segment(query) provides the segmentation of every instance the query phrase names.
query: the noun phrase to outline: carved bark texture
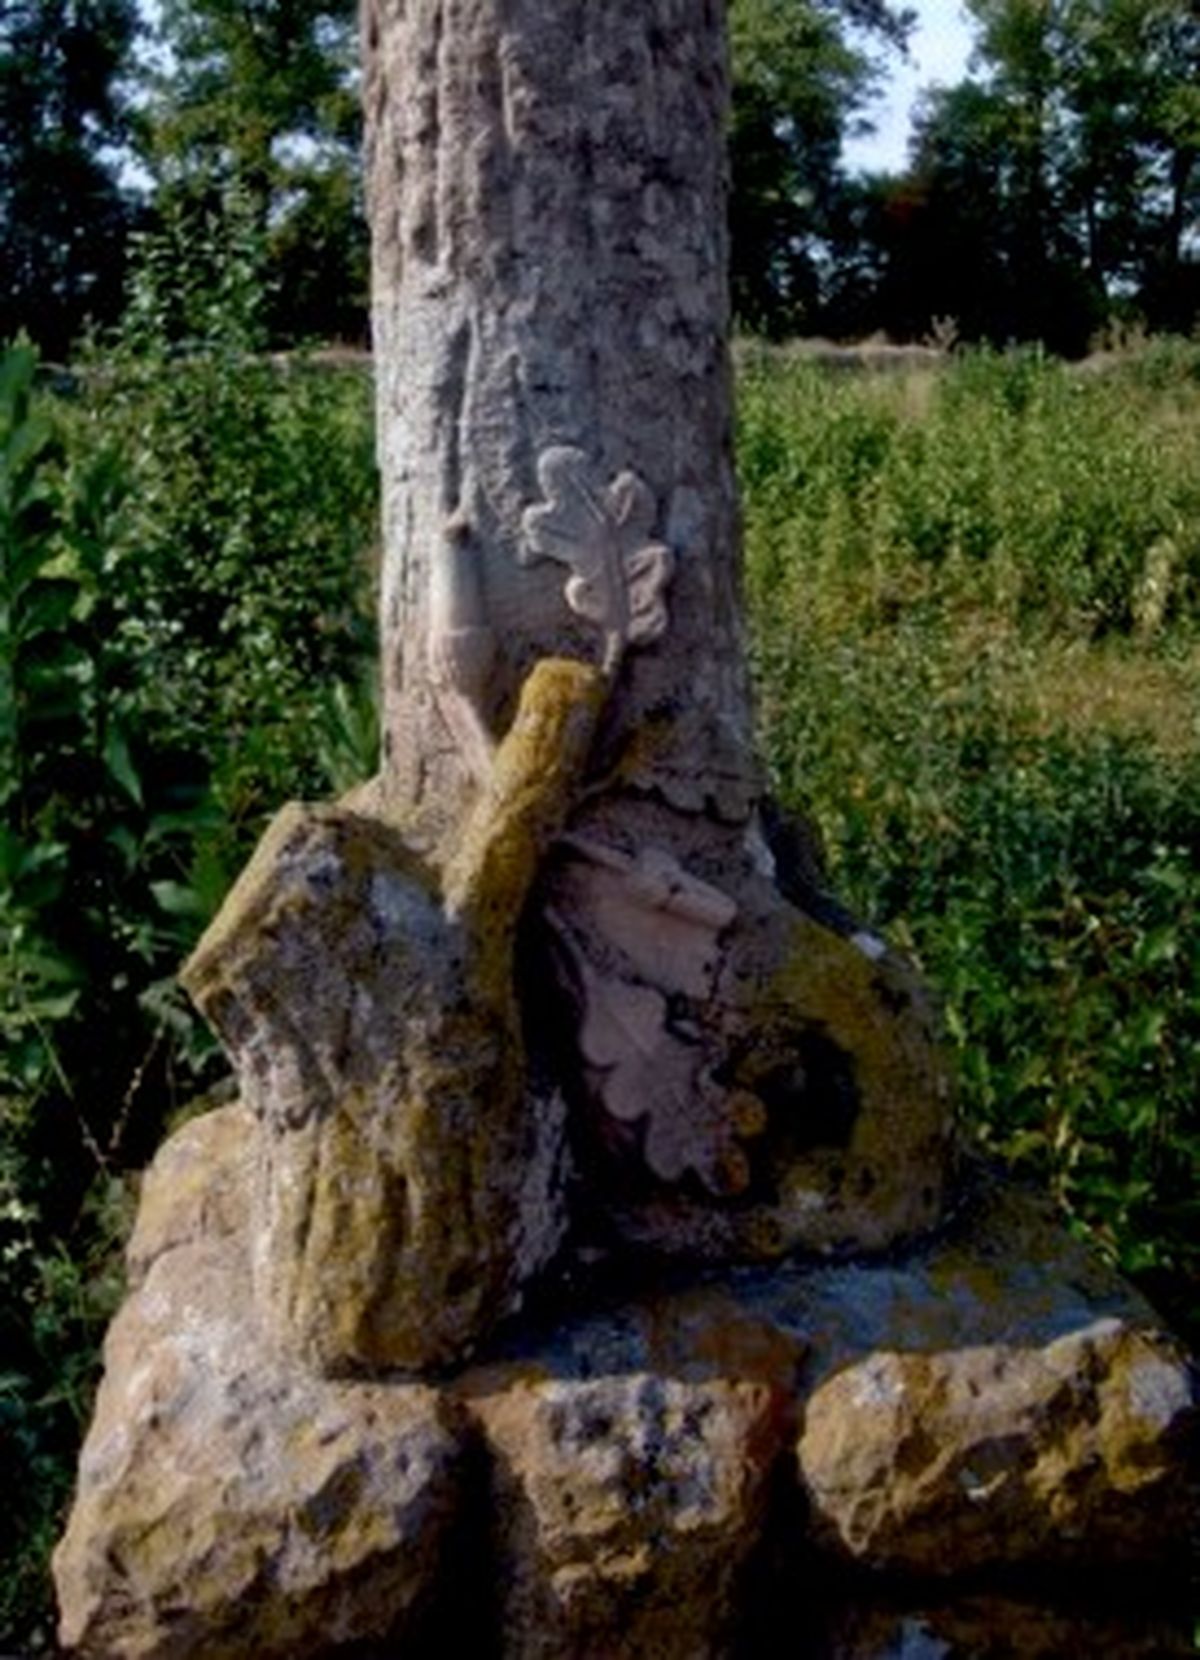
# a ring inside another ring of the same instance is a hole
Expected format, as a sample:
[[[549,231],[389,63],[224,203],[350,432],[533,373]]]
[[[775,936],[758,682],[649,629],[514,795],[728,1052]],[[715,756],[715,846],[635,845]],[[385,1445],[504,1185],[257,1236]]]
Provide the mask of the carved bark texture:
[[[567,603],[563,569],[530,540],[526,511],[545,501],[538,468],[549,451],[574,450],[600,489],[632,472],[638,509],[652,511],[648,540],[672,550],[670,649],[631,655],[612,719],[626,733],[663,709],[688,708],[688,721],[661,723],[658,751],[646,759],[644,783],[685,773],[699,806],[708,795],[743,817],[750,792],[751,753],[735,587],[736,515],[726,343],[723,6],[699,0],[367,0],[364,28],[369,192],[374,234],[374,320],[385,537],[383,596],[386,780],[393,802],[417,813],[433,842],[452,824],[472,783],[466,755],[431,690],[434,571],[447,557],[447,522],[465,523],[497,656],[483,697],[483,723],[502,731],[523,674],[540,655],[603,656],[602,633]]]
[[[544,1064],[567,1092],[588,1202],[624,1237],[688,1253],[770,1255],[796,1246],[881,1246],[930,1224],[941,1202],[950,1099],[918,987],[882,946],[842,918],[827,928],[786,901],[761,822],[737,588],[739,549],[727,345],[724,6],[700,0],[366,0],[364,37],[380,457],[384,496],[383,661],[385,724],[383,769],[372,798],[437,865],[453,859],[457,825],[481,791],[524,673],[543,655],[579,657],[602,665],[612,687],[583,790],[538,889],[548,973],[525,974],[518,988],[536,1072]]]

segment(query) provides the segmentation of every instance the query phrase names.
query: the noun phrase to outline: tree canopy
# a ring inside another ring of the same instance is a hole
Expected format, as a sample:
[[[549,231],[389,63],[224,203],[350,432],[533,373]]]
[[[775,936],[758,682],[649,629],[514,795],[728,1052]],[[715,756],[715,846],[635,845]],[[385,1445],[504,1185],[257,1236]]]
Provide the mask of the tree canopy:
[[[958,84],[926,90],[914,114],[908,165],[898,175],[854,176],[845,167],[845,141],[864,129],[872,96],[912,35],[913,15],[896,0],[729,0],[734,95],[731,123],[731,287],[738,324],[757,331],[922,336],[945,318],[967,339],[1033,339],[1075,353],[1114,315],[1184,332],[1200,317],[1200,14],[1193,0],[964,0],[976,39],[971,73]],[[257,244],[267,332],[272,340],[366,339],[367,239],[361,195],[354,0],[141,0],[0,0],[0,338],[24,328],[52,355],[68,353],[87,321],[109,323],[121,309],[133,231],[164,225],[177,243],[212,248],[212,222],[227,213],[242,257],[250,234]]]
[[[732,172],[731,223],[733,302],[740,321],[751,328],[773,331],[796,330],[815,320],[821,309],[827,248],[842,207],[845,185],[841,162],[842,147],[883,73],[881,54],[886,48],[903,50],[913,15],[882,0],[730,0],[730,26],[734,92],[730,140]]]
[[[936,315],[954,316],[967,338],[1038,339],[1066,352],[1083,350],[1090,334],[1115,311],[1136,316],[1152,328],[1186,330],[1194,325],[1200,304],[1200,14],[1189,0],[966,0],[976,29],[975,75],[959,85],[927,93],[916,114],[908,174],[884,187],[883,234],[875,249],[880,272],[875,294],[881,326],[911,334]]]
[[[132,210],[116,179],[109,153],[128,139],[130,115],[126,81],[137,24],[136,0],[2,0],[0,7],[0,340],[23,327],[34,333],[50,353],[64,353],[88,316],[111,316],[119,301],[123,278],[123,252]]]
[[[262,236],[275,301],[270,321],[278,338],[295,338],[312,334],[362,336],[366,326],[366,239],[358,167],[359,124],[354,0],[164,0],[157,32],[163,56],[148,82],[145,155],[163,200],[203,207],[234,192],[248,206]]]

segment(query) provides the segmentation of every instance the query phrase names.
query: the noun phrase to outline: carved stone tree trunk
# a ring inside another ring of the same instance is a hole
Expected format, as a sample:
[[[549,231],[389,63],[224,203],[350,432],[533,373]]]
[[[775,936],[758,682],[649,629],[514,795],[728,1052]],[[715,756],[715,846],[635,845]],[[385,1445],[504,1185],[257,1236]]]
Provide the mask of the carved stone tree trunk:
[[[616,664],[623,648],[656,637],[665,620],[660,595],[669,574],[670,633],[655,650],[632,650],[622,667],[609,738],[615,754],[635,731],[647,740],[626,782],[687,810],[743,821],[755,792],[736,589],[737,541],[726,336],[723,6],[686,0],[477,3],[371,0],[365,18],[368,191],[374,238],[373,293],[385,538],[383,601],[386,778],[394,800],[438,834],[454,824],[477,780],[477,750],[447,704],[465,698],[486,739],[505,730],[522,676],[539,657],[562,653]],[[478,680],[442,681],[437,664],[447,629],[473,627]],[[529,511],[547,500],[562,511],[539,531]],[[656,542],[672,557],[644,554]]]
[[[532,1082],[563,1092],[584,1210],[609,1234],[706,1254],[771,1254],[800,1244],[882,1246],[933,1221],[941,1198],[949,1105],[917,990],[901,965],[818,894],[805,836],[775,826],[755,763],[738,588],[739,546],[727,336],[724,4],[701,0],[367,0],[364,35],[380,461],[384,498],[383,634],[384,762],[376,798],[436,864],[451,854],[531,666],[547,656],[580,658],[603,669],[608,699],[565,832],[550,851],[536,899],[533,950],[517,967]]]
[[[253,1265],[256,1300],[280,1347],[329,1375],[456,1363],[505,1315],[568,1237],[708,1257],[770,1257],[795,1248],[882,1248],[929,1225],[939,1212],[948,1129],[948,1095],[917,986],[900,963],[819,893],[804,834],[773,826],[753,756],[740,618],[725,277],[723,8],[684,0],[368,0],[363,18],[385,555],[382,594],[384,741],[380,776],[340,807],[283,811],[183,975],[223,1039],[261,1126]]]

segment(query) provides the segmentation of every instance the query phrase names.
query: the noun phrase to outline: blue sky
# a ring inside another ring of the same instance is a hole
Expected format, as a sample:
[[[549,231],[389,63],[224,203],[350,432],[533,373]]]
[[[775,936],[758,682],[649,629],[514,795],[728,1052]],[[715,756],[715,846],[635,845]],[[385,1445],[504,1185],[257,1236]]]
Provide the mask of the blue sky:
[[[848,165],[853,169],[898,171],[905,164],[910,113],[918,92],[932,83],[952,84],[964,77],[972,36],[959,0],[909,0],[918,16],[907,61],[892,59],[889,77],[874,105],[866,112],[878,130],[872,137],[855,140],[846,146],[845,154]]]

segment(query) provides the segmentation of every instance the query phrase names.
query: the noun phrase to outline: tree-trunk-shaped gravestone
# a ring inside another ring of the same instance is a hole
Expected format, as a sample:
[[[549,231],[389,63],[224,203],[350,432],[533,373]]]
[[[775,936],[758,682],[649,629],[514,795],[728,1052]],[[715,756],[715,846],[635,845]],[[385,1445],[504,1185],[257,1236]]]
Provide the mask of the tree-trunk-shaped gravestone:
[[[921,1574],[1043,1565],[1062,1530],[1104,1552],[1158,1550],[1173,1524],[1168,1436],[1186,1410],[1182,1364],[1124,1290],[1075,1261],[1059,1292],[1044,1225],[1004,1209],[979,1223],[977,1247],[917,1244],[942,1215],[950,1151],[950,1094],[921,991],[907,967],[823,894],[808,836],[771,810],[753,754],[739,600],[724,267],[724,8],[713,0],[367,0],[364,33],[377,382],[385,542],[382,601],[383,758],[379,777],[336,806],[284,809],[184,972],[236,1067],[242,1104],[198,1119],[164,1147],[147,1181],[130,1255],[132,1295],[115,1323],[72,1520],[56,1560],[66,1639],[92,1656],[300,1656],[436,1632],[452,1528],[467,1517],[465,1565],[513,1654],[715,1655],[748,1613],[746,1572],[769,1533],[777,1553]],[[554,1292],[598,1260],[638,1266],[639,1299],[567,1316]],[[1106,1445],[1097,1429],[1138,1367],[1155,1409]],[[904,1247],[908,1266],[764,1270],[764,1263]],[[961,1405],[1003,1374],[1013,1334],[1031,1357],[992,1412]],[[1009,1281],[998,1264],[1005,1227],[1040,1260]],[[563,1331],[511,1318],[540,1283]],[[945,1523],[967,1542],[943,1561],[929,1539]],[[992,1517],[997,1457],[1015,1483]],[[1049,1470],[1062,1471],[1066,1510],[1046,1499]],[[686,1262],[705,1265],[704,1290],[679,1285]],[[1069,1423],[1046,1422],[1066,1387]]]
[[[916,991],[899,963],[827,906],[789,903],[811,874],[773,831],[753,753],[738,587],[738,520],[732,462],[726,285],[723,22],[718,5],[659,0],[617,12],[610,6],[377,6],[369,22],[367,88],[381,463],[385,498],[383,617],[386,809],[438,862],[454,855],[461,821],[488,784],[492,753],[533,664],[561,655],[595,665],[604,678],[599,727],[533,902],[542,960],[516,980],[534,1075],[564,1097],[584,1203],[621,1235],[688,1252],[769,1256],[795,1246],[886,1245],[936,1220],[946,1157],[948,1098]],[[520,1110],[553,1119],[546,1098]]]
[[[737,592],[737,512],[731,460],[724,235],[721,30],[715,8],[658,0],[617,21],[610,8],[423,4],[376,7],[368,19],[367,102],[385,552],[383,578],[384,757],[380,779],[352,806],[284,819],[192,961],[184,979],[219,1029],[269,1132],[257,1289],[281,1339],[327,1371],[459,1360],[518,1299],[568,1228],[566,1170],[574,1170],[580,1224],[597,1235],[705,1257],[774,1257],[794,1247],[888,1246],[937,1220],[947,1153],[949,1098],[917,987],[883,945],[816,900],[788,899],[807,878],[770,827],[752,749]]]

